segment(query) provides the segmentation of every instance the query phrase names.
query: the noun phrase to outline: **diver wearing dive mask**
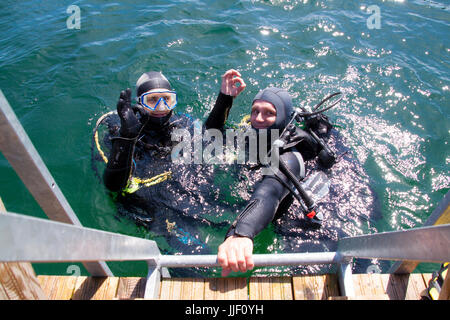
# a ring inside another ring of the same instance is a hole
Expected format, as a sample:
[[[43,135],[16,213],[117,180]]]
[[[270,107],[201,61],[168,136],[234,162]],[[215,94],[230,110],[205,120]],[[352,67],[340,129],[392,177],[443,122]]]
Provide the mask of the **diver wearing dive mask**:
[[[141,75],[136,84],[137,104],[132,107],[131,102],[131,90],[127,89],[121,92],[117,106],[117,112],[120,118],[120,124],[119,136],[112,139],[112,148],[103,177],[105,185],[110,191],[118,191],[124,188],[127,184],[132,171],[133,155],[135,146],[138,141],[141,142],[143,138],[152,140],[155,145],[160,142],[165,143],[170,140],[170,119],[177,104],[177,97],[166,77],[160,72],[151,71]]]

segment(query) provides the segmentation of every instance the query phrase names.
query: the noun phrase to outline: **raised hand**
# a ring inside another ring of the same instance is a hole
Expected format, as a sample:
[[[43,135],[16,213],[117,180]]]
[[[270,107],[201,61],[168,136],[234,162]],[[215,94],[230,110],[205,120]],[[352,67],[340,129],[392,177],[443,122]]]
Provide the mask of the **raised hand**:
[[[132,108],[131,103],[131,89],[129,88],[120,93],[119,100],[117,104],[117,110],[121,121],[121,125],[120,132],[121,136],[127,138],[135,138],[139,133],[142,126],[141,122],[140,122]]]
[[[237,70],[231,69],[230,68],[222,77],[221,92],[224,94],[236,97],[245,89],[246,85],[241,75]]]

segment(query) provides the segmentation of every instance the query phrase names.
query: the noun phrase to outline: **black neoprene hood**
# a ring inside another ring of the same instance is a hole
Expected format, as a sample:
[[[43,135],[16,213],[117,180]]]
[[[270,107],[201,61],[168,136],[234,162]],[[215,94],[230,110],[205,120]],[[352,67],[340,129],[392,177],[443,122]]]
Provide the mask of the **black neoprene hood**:
[[[169,82],[165,76],[161,72],[151,71],[143,74],[141,76],[137,81],[136,86],[136,93],[138,97],[144,93],[150,90],[158,88],[172,90]]]
[[[272,87],[268,87],[257,94],[253,100],[253,104],[257,100],[261,100],[269,102],[273,104],[276,109],[277,113],[276,119],[274,124],[267,129],[278,129],[282,130],[286,127],[290,120],[291,115],[293,111],[292,98],[286,90],[279,88]]]

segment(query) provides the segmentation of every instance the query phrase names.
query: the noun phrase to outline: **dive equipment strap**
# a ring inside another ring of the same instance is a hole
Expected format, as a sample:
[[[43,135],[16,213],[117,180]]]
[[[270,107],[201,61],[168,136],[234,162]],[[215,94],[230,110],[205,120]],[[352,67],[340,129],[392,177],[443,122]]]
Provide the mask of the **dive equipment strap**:
[[[298,108],[294,111],[291,119],[281,134],[279,139],[275,141],[269,153],[269,156],[274,147],[281,148],[293,147],[301,141],[291,141],[297,129],[293,122],[302,122],[302,117],[305,120],[307,133],[311,136],[320,147],[318,160],[321,165],[326,168],[330,168],[336,161],[336,155],[318,135],[315,131],[327,134],[331,128],[330,124],[327,117],[321,114],[335,106],[342,100],[342,97],[327,107],[322,109],[318,110],[324,103],[341,94],[341,92],[337,92],[328,96],[320,102],[314,107],[312,112],[308,112],[304,107],[301,112]],[[320,225],[322,224],[323,215],[316,210],[316,204],[312,197],[307,193],[300,182],[280,158],[279,164],[280,170],[292,183],[296,190],[294,190],[278,177],[276,178],[288,188],[301,205],[307,217],[314,223]]]
[[[445,278],[446,279],[449,266],[450,262],[446,262],[441,264],[441,266],[439,270],[432,273],[432,278],[429,280],[427,288],[421,292],[421,295],[424,300],[439,300],[440,293],[444,283]]]

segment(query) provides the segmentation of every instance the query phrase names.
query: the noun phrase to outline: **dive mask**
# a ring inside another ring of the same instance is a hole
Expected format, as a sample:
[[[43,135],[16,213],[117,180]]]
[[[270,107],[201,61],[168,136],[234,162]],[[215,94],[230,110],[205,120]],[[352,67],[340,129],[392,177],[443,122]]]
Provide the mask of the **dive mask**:
[[[156,90],[151,90],[142,94],[138,99],[140,104],[145,107],[153,111],[158,108],[167,108],[169,111],[175,108],[177,104],[177,96],[175,91],[166,90],[162,89],[154,89]]]

